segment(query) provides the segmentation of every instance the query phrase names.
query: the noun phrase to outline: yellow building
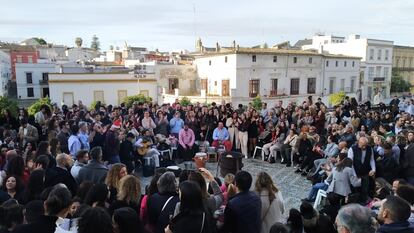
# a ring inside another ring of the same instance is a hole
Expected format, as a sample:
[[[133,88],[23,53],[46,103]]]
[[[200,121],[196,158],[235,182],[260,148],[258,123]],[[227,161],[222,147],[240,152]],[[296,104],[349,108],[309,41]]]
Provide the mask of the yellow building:
[[[399,46],[395,45],[393,51],[393,71],[396,71],[400,73],[404,79],[408,81],[413,85],[414,85],[414,47],[404,46]]]

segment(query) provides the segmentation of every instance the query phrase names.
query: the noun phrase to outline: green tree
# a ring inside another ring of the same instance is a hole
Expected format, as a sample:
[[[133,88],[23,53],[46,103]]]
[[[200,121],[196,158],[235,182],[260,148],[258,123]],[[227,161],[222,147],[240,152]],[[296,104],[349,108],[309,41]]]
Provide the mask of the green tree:
[[[406,92],[410,91],[410,87],[411,87],[410,83],[408,81],[404,80],[400,73],[396,71],[394,71],[392,72],[391,83],[391,93],[400,92]]]
[[[91,48],[97,51],[100,50],[100,45],[99,38],[95,35],[92,37]]]
[[[191,104],[190,98],[189,100],[187,97],[183,97],[180,101],[180,105],[183,106],[187,106]]]
[[[35,40],[41,45],[47,45],[47,42],[42,38],[32,38]]]
[[[51,101],[49,97],[44,97],[46,98],[41,98],[39,99],[34,103],[30,106],[29,105],[28,111],[29,115],[34,115],[41,110],[41,106],[45,105],[49,106],[50,109],[51,107]]]
[[[145,95],[140,94],[138,95],[128,96],[123,100],[125,104],[128,108],[132,106],[134,103],[135,102],[148,103],[152,101],[152,98],[150,97],[145,96]]]
[[[5,110],[9,110],[11,114],[15,117],[17,117],[18,113],[18,107],[17,102],[7,97],[0,96],[0,113],[4,112],[2,111]],[[3,115],[2,113],[0,116],[0,119]]]
[[[338,105],[344,100],[346,95],[345,96],[345,92],[341,91],[342,92],[334,93],[329,95],[329,103],[333,105],[333,106]]]
[[[254,108],[259,111],[261,109],[262,105],[262,101],[260,97],[261,96],[257,96],[253,99],[252,104],[253,108]]]

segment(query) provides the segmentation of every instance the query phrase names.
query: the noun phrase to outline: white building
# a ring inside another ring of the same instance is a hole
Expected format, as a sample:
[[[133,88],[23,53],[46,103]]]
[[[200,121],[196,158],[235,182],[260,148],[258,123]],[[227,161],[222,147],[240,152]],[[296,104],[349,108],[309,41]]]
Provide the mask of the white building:
[[[18,99],[36,99],[44,97],[49,96],[48,79],[49,73],[53,73],[58,72],[58,70],[55,63],[16,63],[16,74],[17,96]]]
[[[393,41],[362,38],[358,35],[350,35],[347,40],[343,37],[317,35],[312,38],[312,44],[302,46],[303,49],[317,49],[326,51],[332,54],[341,54],[360,57],[362,58],[361,63],[361,73],[360,78],[361,92],[360,100],[373,100],[373,97],[377,91],[381,91],[384,98],[388,98],[390,94],[391,75],[393,51]]]
[[[74,47],[74,48],[67,49],[65,52],[67,56],[69,61],[90,61],[95,58],[99,56],[99,52],[89,48],[78,47]]]
[[[209,53],[196,57],[195,62],[200,82],[201,95],[213,96],[230,97],[231,98],[225,98],[234,103],[247,103],[254,97],[259,96],[266,101],[270,101],[273,99],[283,99],[301,101],[305,99],[309,96],[323,97],[327,103],[327,95],[341,90],[345,91],[348,95],[353,96],[358,88],[357,78],[359,74],[360,62],[360,58],[350,56],[321,54],[311,51],[276,49],[275,48],[263,49],[235,48],[237,49],[220,52]]]
[[[80,100],[87,106],[89,106],[95,101],[100,101],[106,104],[119,105],[123,101],[126,96],[141,94],[151,97],[153,101],[158,102],[158,88],[157,81],[153,75],[149,75],[144,78],[135,78],[133,75],[126,73],[73,73],[56,73],[52,74],[49,74],[49,82],[50,96],[51,100],[59,105],[65,104],[70,106]]]
[[[10,54],[2,50],[0,50],[0,96],[7,96],[7,90],[8,84],[11,79],[11,65]]]

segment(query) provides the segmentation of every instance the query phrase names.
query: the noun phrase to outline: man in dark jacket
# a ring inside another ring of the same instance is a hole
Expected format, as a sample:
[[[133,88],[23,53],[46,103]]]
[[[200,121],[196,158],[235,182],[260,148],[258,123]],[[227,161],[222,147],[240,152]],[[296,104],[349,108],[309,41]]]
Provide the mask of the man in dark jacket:
[[[73,161],[70,155],[62,153],[56,156],[56,166],[51,168],[46,171],[45,180],[45,187],[50,187],[60,183],[64,184],[70,191],[73,196],[76,195],[77,188],[77,184],[75,180],[72,176],[69,169],[73,163]]]
[[[356,174],[361,180],[361,202],[366,202],[368,198],[369,188],[369,181],[370,183],[369,177],[373,177],[376,172],[376,166],[374,157],[373,150],[368,144],[368,139],[365,137],[360,137],[358,144],[352,146],[348,151],[348,157],[353,160],[353,164]]]
[[[408,202],[399,197],[395,196],[388,196],[385,201],[380,208],[377,218],[379,222],[383,223],[377,231],[377,233],[414,233],[414,227],[407,221],[411,214],[411,208]]]
[[[109,161],[111,164],[118,163],[120,162],[119,153],[120,148],[119,131],[121,124],[120,120],[116,120],[112,125],[108,131],[106,132],[105,141],[105,146],[106,156],[108,157]]]
[[[98,146],[99,147],[95,147],[90,151],[90,155],[91,159],[88,164],[84,166],[80,169],[77,181],[79,185],[80,184],[84,181],[89,181],[95,184],[98,183],[103,183],[107,174],[108,170],[108,168],[103,164],[102,159],[102,148]]]
[[[239,171],[235,177],[235,184],[237,189],[237,193],[228,203],[225,209],[224,218],[224,224],[220,232],[245,233],[256,233],[260,232],[261,224],[261,201],[259,197],[253,191],[249,191],[252,183],[252,176],[248,172],[244,171]]]
[[[408,182],[412,185],[414,185],[414,132],[409,132],[408,135],[408,146],[404,154],[405,155],[403,160],[402,163],[402,168],[404,176]]]
[[[382,146],[384,150],[384,155],[378,162],[378,177],[382,177],[391,184],[397,177],[398,173],[398,165],[393,155],[391,143],[385,142]]]
[[[126,135],[126,139],[122,137],[122,141],[120,145],[120,150],[119,154],[121,163],[125,164],[129,173],[131,173],[132,172],[134,168],[133,163],[135,156],[134,148],[133,146],[133,142],[135,138],[134,134],[130,133],[129,133]],[[121,131],[121,135],[124,137],[125,137],[122,132]]]

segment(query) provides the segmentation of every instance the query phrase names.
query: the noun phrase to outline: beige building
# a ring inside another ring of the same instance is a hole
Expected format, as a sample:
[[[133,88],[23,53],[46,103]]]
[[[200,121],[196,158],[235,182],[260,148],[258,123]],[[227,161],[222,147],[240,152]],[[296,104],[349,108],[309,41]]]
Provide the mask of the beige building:
[[[395,71],[400,72],[400,73],[404,79],[408,81],[413,85],[414,85],[414,47],[404,46],[396,46],[398,45],[394,46],[393,63],[393,71]]]

